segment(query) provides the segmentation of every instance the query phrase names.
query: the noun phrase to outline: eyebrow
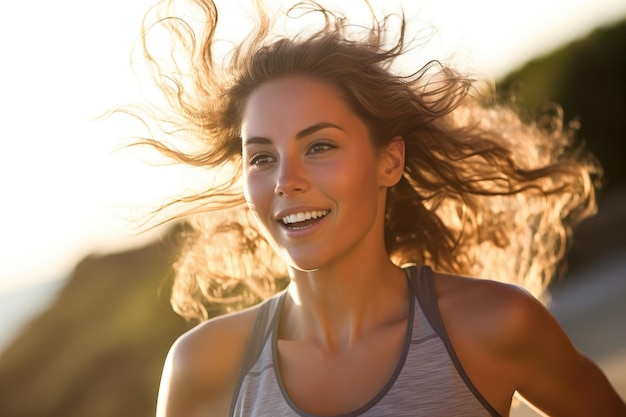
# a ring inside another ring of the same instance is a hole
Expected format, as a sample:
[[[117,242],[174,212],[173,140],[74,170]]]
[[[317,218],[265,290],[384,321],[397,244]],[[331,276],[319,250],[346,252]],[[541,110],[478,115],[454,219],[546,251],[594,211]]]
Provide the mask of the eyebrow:
[[[332,128],[340,130],[345,131],[344,129],[339,126],[332,123],[324,122],[320,122],[308,127],[303,129],[296,134],[295,139],[299,140],[316,132],[323,129],[328,128]],[[243,145],[256,144],[266,144],[271,143],[271,140],[265,137],[256,136],[248,138]]]

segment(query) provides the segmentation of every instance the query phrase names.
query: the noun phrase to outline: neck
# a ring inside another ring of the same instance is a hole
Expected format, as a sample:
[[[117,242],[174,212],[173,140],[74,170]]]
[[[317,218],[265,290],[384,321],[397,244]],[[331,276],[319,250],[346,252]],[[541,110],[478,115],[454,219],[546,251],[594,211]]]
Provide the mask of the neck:
[[[404,272],[393,264],[386,255],[376,262],[371,259],[366,262],[360,261],[330,266],[314,271],[291,271],[292,280],[288,292],[289,297],[283,316],[281,333],[284,337],[292,339],[310,339],[329,350],[341,350],[348,349],[369,331],[385,324],[406,318],[408,311],[408,285]]]

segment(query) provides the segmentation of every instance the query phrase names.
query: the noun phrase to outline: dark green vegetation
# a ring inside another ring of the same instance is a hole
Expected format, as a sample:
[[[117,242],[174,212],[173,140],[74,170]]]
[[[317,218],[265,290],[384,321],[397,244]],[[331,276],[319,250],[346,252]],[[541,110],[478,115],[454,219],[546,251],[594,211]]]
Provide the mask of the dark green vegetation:
[[[34,321],[0,358],[0,417],[153,417],[160,372],[168,347],[189,325],[175,315],[168,306],[168,293],[171,282],[171,266],[178,250],[177,241],[169,236],[161,242],[129,252],[86,259],[78,265],[67,285],[51,308]],[[626,247],[623,232],[626,228],[626,36],[626,23],[603,29],[548,56],[531,62],[502,81],[499,88],[505,92],[513,86],[523,107],[529,111],[539,111],[548,102],[561,102],[567,120],[578,118],[581,124],[580,136],[601,161],[605,169],[606,185],[600,206],[600,215],[582,224],[570,256],[571,269],[582,268]]]
[[[626,182],[626,20],[612,27],[598,29],[585,38],[563,47],[549,55],[534,60],[505,77],[497,86],[502,93],[512,91],[518,94],[521,107],[531,113],[540,112],[551,103],[558,103],[562,106],[566,121],[577,120],[580,124],[579,136],[601,162],[605,173],[605,189],[609,190]]]

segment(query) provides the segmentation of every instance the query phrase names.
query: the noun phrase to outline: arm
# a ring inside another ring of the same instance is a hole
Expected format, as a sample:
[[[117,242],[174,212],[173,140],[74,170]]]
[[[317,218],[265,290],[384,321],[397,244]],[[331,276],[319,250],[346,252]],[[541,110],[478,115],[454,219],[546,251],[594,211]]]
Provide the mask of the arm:
[[[528,401],[536,407],[551,416],[626,416],[626,407],[605,376],[595,364],[575,349],[558,323],[542,305],[530,296],[520,294],[516,299],[510,324],[515,330],[513,343],[519,376],[517,391]]]
[[[228,416],[232,394],[245,356],[253,322],[256,314],[253,310],[242,313],[213,320],[198,326],[178,339],[171,347],[164,365],[158,396],[156,417],[185,417]]]

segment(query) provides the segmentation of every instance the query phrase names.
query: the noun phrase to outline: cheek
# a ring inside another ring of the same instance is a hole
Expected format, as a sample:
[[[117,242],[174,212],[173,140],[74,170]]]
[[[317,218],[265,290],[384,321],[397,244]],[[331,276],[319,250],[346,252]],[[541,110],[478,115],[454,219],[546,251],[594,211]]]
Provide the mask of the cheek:
[[[257,176],[253,175],[248,175],[244,173],[243,180],[242,179],[244,197],[248,206],[253,213],[261,220],[264,216],[266,210],[267,212],[271,197],[271,192],[268,192],[265,182]]]
[[[252,187],[249,176],[244,172],[244,173],[242,177],[242,182],[243,194],[246,201],[246,202],[250,203],[252,197],[251,193]]]
[[[353,199],[368,199],[373,197],[372,194],[378,189],[376,169],[373,161],[367,160],[357,159],[348,161],[342,166],[342,172],[327,173],[327,183],[331,184],[335,189],[343,194],[352,196]]]

